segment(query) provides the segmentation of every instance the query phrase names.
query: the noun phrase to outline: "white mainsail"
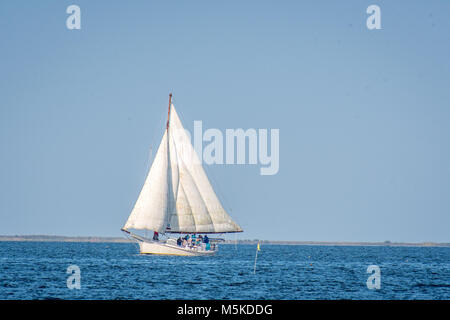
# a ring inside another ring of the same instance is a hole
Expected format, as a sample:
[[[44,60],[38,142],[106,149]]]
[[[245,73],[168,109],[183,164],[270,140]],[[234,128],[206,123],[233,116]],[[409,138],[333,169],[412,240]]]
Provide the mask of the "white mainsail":
[[[169,113],[168,127],[164,134],[153,163],[137,201],[123,229],[143,229],[152,230],[164,233],[166,230],[171,232],[210,233],[242,232],[240,226],[234,222],[225,210],[213,189],[178,115],[172,103]]]

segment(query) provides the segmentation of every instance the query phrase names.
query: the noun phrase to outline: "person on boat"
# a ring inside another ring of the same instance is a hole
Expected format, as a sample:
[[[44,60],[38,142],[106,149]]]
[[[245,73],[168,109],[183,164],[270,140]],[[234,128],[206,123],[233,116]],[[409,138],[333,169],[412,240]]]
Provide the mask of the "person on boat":
[[[153,240],[158,241],[159,239],[159,235],[157,231],[154,231]]]
[[[177,240],[177,245],[180,246],[181,246],[182,242],[182,240],[180,236]]]
[[[205,233],[205,236],[203,238],[203,242],[208,244],[209,243],[209,239],[207,235]]]

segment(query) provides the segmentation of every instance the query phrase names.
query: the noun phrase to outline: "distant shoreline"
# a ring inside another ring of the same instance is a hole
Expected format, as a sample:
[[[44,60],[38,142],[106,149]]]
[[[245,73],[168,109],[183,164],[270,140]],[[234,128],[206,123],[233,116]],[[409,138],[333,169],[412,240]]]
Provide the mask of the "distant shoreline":
[[[407,247],[450,247],[450,243],[442,243],[428,242],[418,243],[396,242],[385,241],[383,242],[339,242],[317,241],[285,241],[259,240],[256,239],[252,240],[226,240],[225,244],[255,244],[259,242],[266,245],[306,245],[329,246],[384,246]],[[130,243],[135,241],[126,238],[116,237],[96,237],[92,236],[88,237],[53,236],[45,235],[18,235],[10,236],[0,235],[0,241],[29,242],[78,242],[101,243]]]

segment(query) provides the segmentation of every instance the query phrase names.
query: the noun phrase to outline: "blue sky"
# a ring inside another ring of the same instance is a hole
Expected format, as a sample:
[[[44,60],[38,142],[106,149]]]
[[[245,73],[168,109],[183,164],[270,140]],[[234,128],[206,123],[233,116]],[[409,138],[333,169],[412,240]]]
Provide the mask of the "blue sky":
[[[118,236],[135,202],[151,163],[151,148],[156,149],[164,130],[168,93],[173,91],[175,104],[187,128],[192,130],[194,120],[203,120],[203,128],[276,128],[280,130],[280,170],[276,176],[261,176],[257,165],[211,165],[206,168],[231,215],[246,231],[237,238],[284,240],[450,242],[450,61],[450,3],[446,1],[152,1],[9,1],[0,1],[0,234],[38,234]],[[81,7],[81,30],[67,30],[66,9],[71,3]],[[381,30],[368,30],[366,8],[373,3],[381,7]]]

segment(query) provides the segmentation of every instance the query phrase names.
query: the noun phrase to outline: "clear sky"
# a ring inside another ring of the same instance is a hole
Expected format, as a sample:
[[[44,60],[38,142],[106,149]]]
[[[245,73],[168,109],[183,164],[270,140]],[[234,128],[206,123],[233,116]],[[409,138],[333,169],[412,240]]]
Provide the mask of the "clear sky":
[[[177,109],[188,129],[193,129],[193,120],[203,120],[203,128],[276,128],[280,130],[280,170],[276,176],[260,176],[259,165],[210,165],[206,169],[231,215],[245,230],[240,239],[351,241],[450,241],[450,36],[450,1],[67,1],[31,1],[3,0],[0,6],[0,234],[45,234],[79,236],[118,236],[136,200],[151,163],[151,148],[156,149],[163,134],[168,95],[172,91]],[[375,3],[381,7],[381,30],[368,30],[366,7]],[[68,30],[66,9],[71,3],[81,7],[81,30]]]

